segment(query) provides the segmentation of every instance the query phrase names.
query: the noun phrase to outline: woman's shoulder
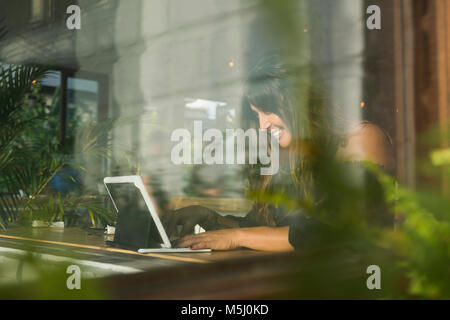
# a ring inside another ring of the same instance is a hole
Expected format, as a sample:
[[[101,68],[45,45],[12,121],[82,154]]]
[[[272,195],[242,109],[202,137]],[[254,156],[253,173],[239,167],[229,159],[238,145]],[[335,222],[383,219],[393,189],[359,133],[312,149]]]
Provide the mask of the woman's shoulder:
[[[363,122],[355,125],[350,129],[347,135],[346,144],[340,147],[338,151],[338,157],[346,161],[364,161],[368,160],[386,168],[391,168],[393,164],[392,161],[393,152],[392,147],[392,142],[389,136],[385,131],[375,124],[368,122]]]
[[[354,126],[350,132],[349,134],[350,136],[355,135],[365,134],[367,136],[372,137],[378,139],[384,140],[387,142],[392,143],[390,137],[386,131],[377,125],[373,123],[366,121],[362,121]]]

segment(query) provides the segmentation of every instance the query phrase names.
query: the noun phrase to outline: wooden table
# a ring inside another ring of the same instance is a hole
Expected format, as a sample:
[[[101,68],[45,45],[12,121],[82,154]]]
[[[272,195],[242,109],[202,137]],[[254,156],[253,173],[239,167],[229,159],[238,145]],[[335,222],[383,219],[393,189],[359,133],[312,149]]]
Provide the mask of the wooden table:
[[[79,260],[117,266],[121,268],[140,269],[140,273],[116,273],[98,280],[102,282],[102,286],[106,287],[110,295],[117,298],[182,299],[229,298],[233,299],[265,296],[279,290],[280,283],[264,280],[265,276],[273,277],[288,254],[275,255],[246,249],[220,252],[190,253],[154,253],[142,254],[131,251],[106,247],[105,240],[109,239],[102,230],[71,228],[60,229],[50,228],[12,227],[5,231],[0,231],[0,249],[8,248],[12,250],[26,250],[48,255],[70,257]],[[273,268],[274,261],[277,266]]]

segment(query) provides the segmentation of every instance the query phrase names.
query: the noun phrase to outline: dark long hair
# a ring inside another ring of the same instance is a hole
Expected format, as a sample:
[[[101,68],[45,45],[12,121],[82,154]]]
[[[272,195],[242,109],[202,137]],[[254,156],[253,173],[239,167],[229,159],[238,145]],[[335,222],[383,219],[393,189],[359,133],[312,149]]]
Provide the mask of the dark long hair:
[[[254,113],[251,109],[251,104],[264,113],[272,113],[278,115],[288,127],[292,136],[292,141],[288,151],[288,161],[281,161],[280,172],[287,172],[291,179],[298,199],[304,199],[312,197],[313,181],[311,166],[314,156],[319,152],[327,152],[333,155],[344,138],[343,130],[346,120],[331,110],[326,91],[315,68],[311,65],[301,66],[288,66],[282,63],[277,55],[263,58],[250,72],[247,83],[246,93],[243,98],[243,119],[245,124],[250,127],[257,127],[258,123]],[[270,192],[279,187],[274,185],[272,176],[260,176],[256,174],[249,176],[249,189],[261,192]],[[261,223],[274,226],[275,222],[269,211],[267,204],[259,203],[257,207]]]

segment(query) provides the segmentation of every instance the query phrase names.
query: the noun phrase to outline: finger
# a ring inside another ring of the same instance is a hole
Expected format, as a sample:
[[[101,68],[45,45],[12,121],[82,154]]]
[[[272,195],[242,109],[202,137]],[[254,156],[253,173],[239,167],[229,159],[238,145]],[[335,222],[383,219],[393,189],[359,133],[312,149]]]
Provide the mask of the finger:
[[[210,249],[211,247],[211,246],[210,242],[204,241],[200,241],[190,246],[190,247],[192,250],[203,249]]]
[[[186,236],[183,238],[179,239],[175,245],[177,247],[189,247],[194,244],[200,241],[202,241],[199,237],[193,236]]]
[[[186,241],[203,241],[209,239],[210,239],[209,234],[205,233],[195,234],[189,234],[183,237],[180,237],[181,240]]]
[[[174,247],[179,248],[186,248],[191,246],[192,245],[192,241],[183,240],[179,240],[174,243]]]

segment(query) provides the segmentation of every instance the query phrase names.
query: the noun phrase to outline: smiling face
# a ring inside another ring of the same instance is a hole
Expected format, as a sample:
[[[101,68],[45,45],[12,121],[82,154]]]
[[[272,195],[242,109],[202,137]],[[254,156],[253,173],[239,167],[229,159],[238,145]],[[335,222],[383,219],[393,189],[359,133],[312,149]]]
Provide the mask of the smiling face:
[[[251,105],[251,109],[257,114],[259,121],[259,125],[260,129],[266,129],[273,135],[278,139],[280,147],[285,148],[289,147],[292,140],[292,136],[290,131],[287,126],[279,116],[273,113],[265,113],[255,107],[256,106]]]

